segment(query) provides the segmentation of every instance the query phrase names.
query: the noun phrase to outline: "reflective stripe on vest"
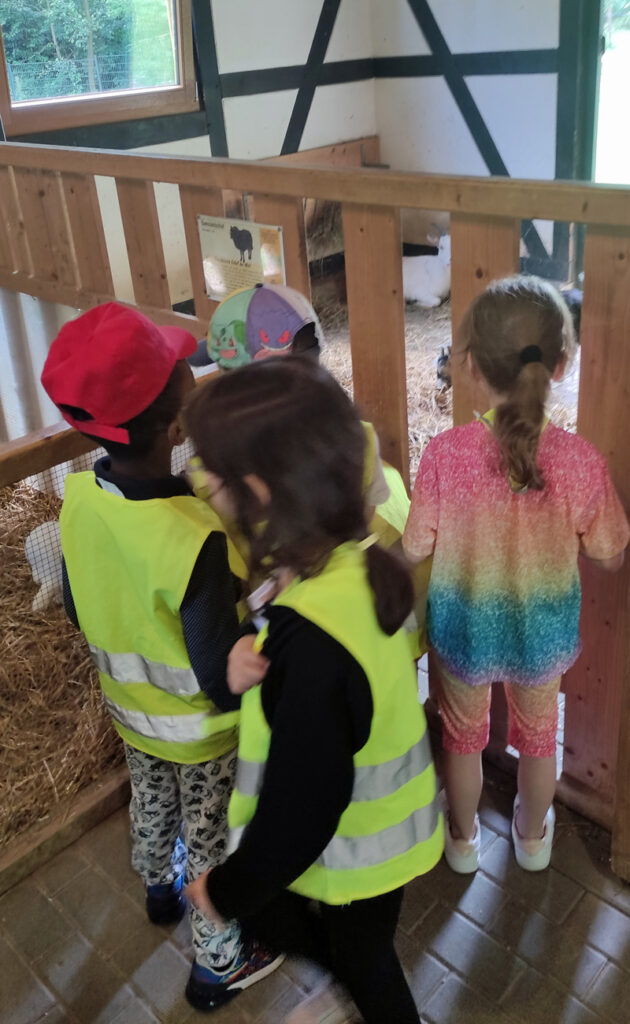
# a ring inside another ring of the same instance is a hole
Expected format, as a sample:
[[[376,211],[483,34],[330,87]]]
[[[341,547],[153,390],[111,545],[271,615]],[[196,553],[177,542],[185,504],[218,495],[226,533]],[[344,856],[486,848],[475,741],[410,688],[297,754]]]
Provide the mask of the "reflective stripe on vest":
[[[105,703],[111,715],[120,725],[142,736],[175,743],[190,743],[205,739],[217,731],[223,731],[238,723],[239,712],[229,713],[214,717],[205,712],[174,716],[164,715],[151,715],[144,712],[129,710],[118,705],[104,694]],[[218,730],[211,727],[214,721],[219,726]]]
[[[420,741],[401,756],[379,765],[354,766],[354,780],[351,801],[355,803],[378,799],[391,795],[425,770],[433,762],[428,734],[426,730]],[[236,776],[235,788],[245,796],[257,796],[261,788],[265,765],[260,763],[244,760],[239,757]]]
[[[190,668],[177,668],[153,661],[133,652],[123,653],[108,652],[90,643],[90,652],[97,669],[107,675],[116,682],[122,684],[150,683],[167,693],[191,695],[198,694],[200,690],[194,671]]]

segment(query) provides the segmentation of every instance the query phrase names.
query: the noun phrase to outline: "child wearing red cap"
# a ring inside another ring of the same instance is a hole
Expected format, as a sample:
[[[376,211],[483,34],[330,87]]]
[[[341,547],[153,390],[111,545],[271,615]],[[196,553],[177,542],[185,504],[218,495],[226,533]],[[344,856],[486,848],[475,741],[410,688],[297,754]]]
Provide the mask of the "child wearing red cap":
[[[85,635],[114,725],[124,742],[131,781],[132,862],[146,886],[146,912],[155,924],[179,921],[186,909],[182,885],[222,860],[226,840],[226,809],[233,782],[239,706],[226,685],[226,658],[239,633],[237,610],[238,582],[230,569],[227,540],[218,517],[206,503],[194,496],[184,479],[171,475],[171,452],[184,438],[178,414],[194,380],[186,359],[197,347],[194,337],[181,328],[159,327],[133,309],[110,303],[94,308],[63,327],[51,347],[42,375],[43,386],[70,425],[102,443],[108,454],[97,461],[93,471],[68,475],[60,523],[64,568],[64,602],[69,615]],[[273,970],[281,962],[253,943],[242,943],[237,923],[219,929],[191,907],[195,959],[185,995],[197,1009],[212,1010]]]

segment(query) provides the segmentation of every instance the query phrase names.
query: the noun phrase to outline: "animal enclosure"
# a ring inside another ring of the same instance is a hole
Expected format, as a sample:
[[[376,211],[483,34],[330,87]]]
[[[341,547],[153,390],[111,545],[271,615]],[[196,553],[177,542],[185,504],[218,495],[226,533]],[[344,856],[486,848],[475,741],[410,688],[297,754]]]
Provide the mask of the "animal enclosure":
[[[630,509],[630,476],[628,462],[630,346],[625,325],[630,315],[630,207],[627,190],[571,183],[429,176],[362,168],[309,166],[307,153],[294,166],[284,161],[257,163],[167,158],[74,149],[45,149],[8,143],[0,147],[0,287],[82,309],[115,297],[94,177],[105,176],[115,180],[137,306],[160,322],[184,325],[201,338],[215,306],[206,296],[196,219],[199,214],[221,216],[236,193],[246,197],[250,220],[283,227],[287,283],[307,293],[310,287],[304,221],[304,198],[342,203],[353,386],[356,400],[380,433],[382,454],[410,481],[400,222],[400,208],[449,212],[451,227],[451,299],[453,323],[457,326],[468,303],[490,280],[517,271],[522,220],[536,218],[586,224],[585,287],[581,332],[582,358],[577,429],[605,453],[626,509]],[[603,579],[594,568],[583,567],[583,655],[566,678],[565,751],[559,794],[569,805],[613,829],[613,866],[622,877],[630,878],[630,797],[624,784],[630,770],[629,605],[630,564],[615,577]],[[4,444],[0,451],[0,486],[13,483],[89,451],[91,442],[66,429],[47,429]],[[179,192],[195,315],[173,313],[161,230],[155,203],[155,182],[175,185]],[[454,422],[465,422],[482,403],[455,348],[452,364]]]

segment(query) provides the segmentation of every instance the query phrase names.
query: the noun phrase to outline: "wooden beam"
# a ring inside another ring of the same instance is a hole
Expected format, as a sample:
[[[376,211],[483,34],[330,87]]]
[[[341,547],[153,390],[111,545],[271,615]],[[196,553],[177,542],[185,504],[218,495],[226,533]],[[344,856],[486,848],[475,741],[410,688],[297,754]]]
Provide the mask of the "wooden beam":
[[[402,282],[400,215],[398,210],[343,204],[342,213],[346,260],[346,271],[354,396],[363,414],[372,421],[379,436],[382,457],[400,471],[408,488],[409,484],[409,458],[406,381],[404,304]]]
[[[451,216],[451,313],[453,341],[451,363],[453,387],[453,416],[455,425],[465,423],[472,418],[474,410],[485,413],[483,389],[473,381],[467,367],[463,341],[459,335],[462,319],[471,302],[493,280],[517,272],[519,261],[520,222],[513,218],[492,218],[459,214]]]
[[[88,292],[99,292],[114,296],[114,290],[100,207],[94,177],[67,172],[62,175],[61,180],[75,252],[79,288]]]
[[[143,181],[148,180],[264,194],[319,198],[359,204],[399,208],[404,207],[524,219],[538,218],[560,221],[630,226],[630,206],[627,187],[565,181],[524,180],[501,177],[442,176],[346,166],[333,169],[290,165],[277,160],[267,162],[235,161],[218,158],[185,158],[156,155],[147,156],[107,150],[37,146],[27,144],[5,143],[0,145],[0,165],[35,167],[86,174],[96,174]]]
[[[611,806],[615,799],[613,835],[613,868],[630,880],[630,792],[627,784],[630,777],[630,560],[622,570],[612,576],[585,562],[582,568],[582,655],[566,677],[564,773],[595,794],[601,804]],[[607,457],[610,471],[626,510],[630,510],[630,403],[627,398],[630,375],[630,231],[589,227],[585,250],[585,285],[581,324],[581,365],[577,429]]]
[[[138,306],[147,305],[159,308],[170,308],[171,301],[153,181],[140,181],[132,179],[118,178],[116,184],[135,298]]]
[[[224,197],[220,190],[195,187],[182,186],[179,190],[190,272],[196,315],[209,322],[218,303],[209,299],[207,295],[202,253],[198,227],[198,215],[220,217],[224,216]]]

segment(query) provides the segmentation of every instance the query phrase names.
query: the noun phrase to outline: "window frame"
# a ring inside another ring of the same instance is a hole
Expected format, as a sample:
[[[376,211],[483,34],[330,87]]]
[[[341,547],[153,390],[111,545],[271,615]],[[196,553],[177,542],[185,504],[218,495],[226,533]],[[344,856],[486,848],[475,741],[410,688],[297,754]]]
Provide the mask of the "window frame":
[[[87,94],[76,96],[14,102],[11,98],[1,26],[0,31],[0,114],[6,138],[47,131],[191,112],[200,109],[196,79],[193,46],[191,0],[175,0],[175,14],[177,27],[179,74],[179,85],[149,89],[125,90]]]

